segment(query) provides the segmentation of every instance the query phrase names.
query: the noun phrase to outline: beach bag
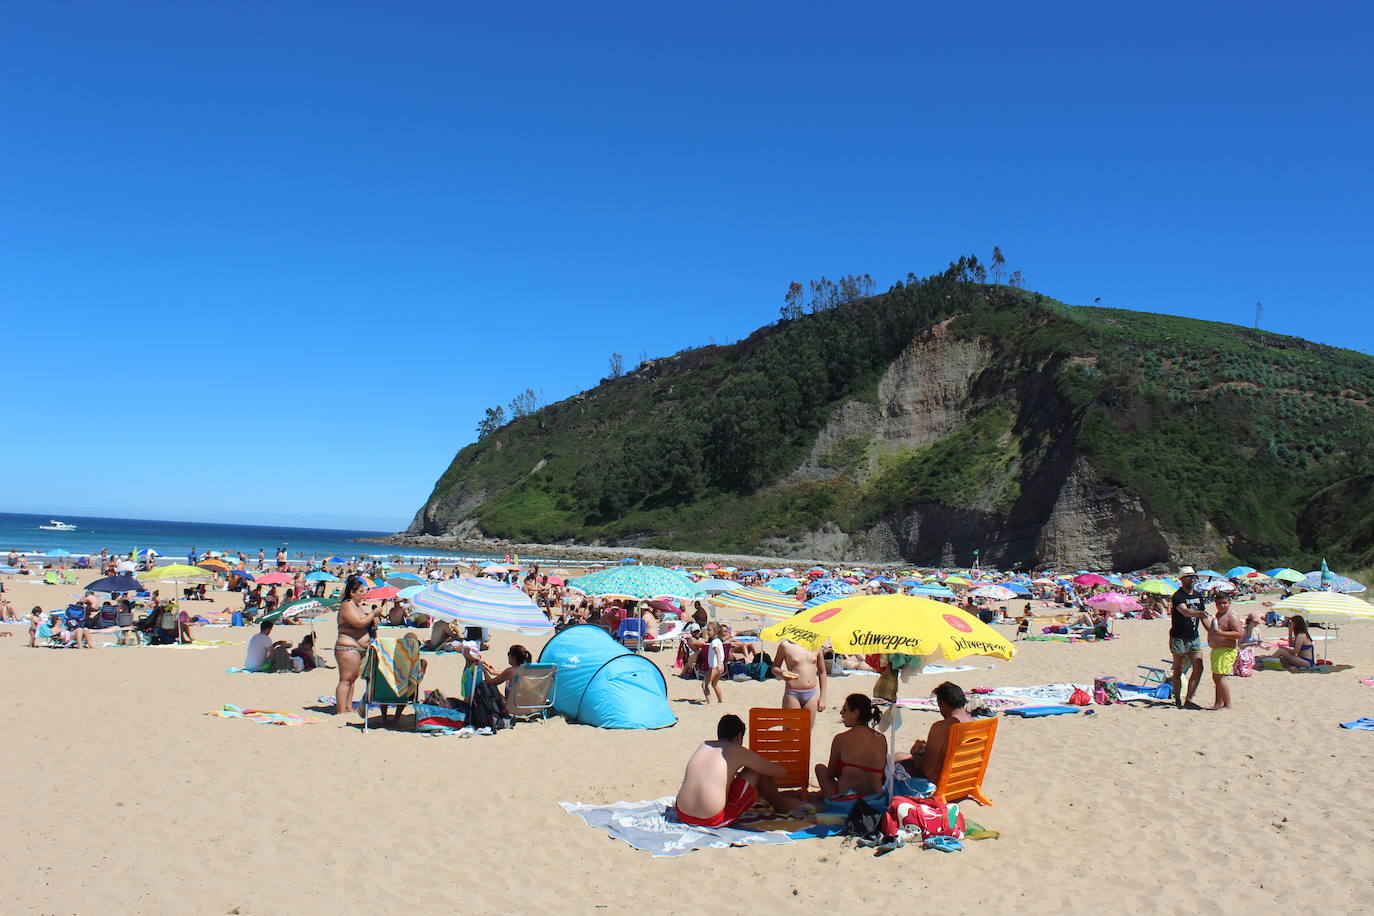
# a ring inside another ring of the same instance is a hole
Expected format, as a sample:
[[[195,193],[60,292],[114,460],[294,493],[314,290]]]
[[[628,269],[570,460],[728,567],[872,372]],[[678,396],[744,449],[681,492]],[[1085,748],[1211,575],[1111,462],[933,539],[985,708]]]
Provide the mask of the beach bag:
[[[879,830],[886,836],[895,836],[904,831],[919,831],[922,839],[935,836],[948,836],[961,840],[965,835],[965,820],[958,804],[950,804],[935,798],[915,798],[899,796],[892,799]]]
[[[1255,657],[1253,648],[1241,648],[1238,652],[1236,660],[1233,666],[1232,675],[1240,677],[1251,677],[1255,668]]]
[[[490,728],[496,731],[506,726],[504,699],[498,689],[486,681],[482,681],[474,688],[470,701],[468,719],[468,723],[475,728]]]
[[[1098,705],[1106,705],[1117,704],[1122,702],[1116,677],[1099,677],[1094,680],[1093,698]]]
[[[425,703],[412,703],[415,713],[416,731],[423,733],[446,734],[461,729],[467,724],[468,712],[468,704],[457,701],[456,705],[452,705],[440,695],[438,703],[428,702],[434,698],[432,693]]]
[[[1067,702],[1069,705],[1080,706],[1088,706],[1092,704],[1092,699],[1087,692],[1080,688],[1075,688],[1072,693]]]
[[[876,839],[882,836],[880,828],[884,819],[884,812],[876,808],[865,799],[860,797],[853,805],[849,812],[844,826],[838,835],[858,839]]]
[[[771,675],[771,664],[763,660],[759,660],[746,665],[745,672],[749,677],[757,681],[763,681],[768,679]]]

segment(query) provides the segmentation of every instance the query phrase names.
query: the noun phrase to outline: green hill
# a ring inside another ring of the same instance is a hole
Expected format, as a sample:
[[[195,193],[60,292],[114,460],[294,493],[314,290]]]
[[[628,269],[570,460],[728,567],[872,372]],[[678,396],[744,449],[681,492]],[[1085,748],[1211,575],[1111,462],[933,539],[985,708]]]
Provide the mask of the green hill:
[[[976,549],[987,562],[1136,568],[1173,558],[1301,565],[1328,551],[1333,564],[1368,563],[1374,556],[1368,482],[1374,471],[1374,359],[1354,352],[1223,324],[1120,310],[1067,306],[1035,293],[978,282],[963,258],[946,272],[764,327],[737,344],[683,351],[518,418],[459,451],[408,532],[541,543],[577,542],[728,552],[769,552],[926,563],[967,561]]]

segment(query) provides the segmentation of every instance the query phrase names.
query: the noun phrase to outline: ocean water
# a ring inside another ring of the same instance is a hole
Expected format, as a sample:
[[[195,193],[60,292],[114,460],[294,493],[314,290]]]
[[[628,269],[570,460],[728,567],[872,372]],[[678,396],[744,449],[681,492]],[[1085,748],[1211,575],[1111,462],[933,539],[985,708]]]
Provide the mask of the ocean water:
[[[356,542],[355,538],[380,536],[391,532],[376,532],[172,521],[65,516],[58,520],[78,526],[75,531],[43,531],[38,526],[50,523],[46,516],[0,513],[0,561],[11,548],[22,553],[44,553],[58,547],[76,556],[99,552],[103,546],[113,553],[126,553],[132,549],[153,548],[167,558],[185,558],[193,547],[202,556],[208,551],[241,552],[254,559],[261,548],[271,562],[279,545],[285,545],[289,558],[338,555],[345,557],[384,555],[393,550],[403,551],[408,555],[486,557],[478,553],[408,548],[391,548],[386,545]]]

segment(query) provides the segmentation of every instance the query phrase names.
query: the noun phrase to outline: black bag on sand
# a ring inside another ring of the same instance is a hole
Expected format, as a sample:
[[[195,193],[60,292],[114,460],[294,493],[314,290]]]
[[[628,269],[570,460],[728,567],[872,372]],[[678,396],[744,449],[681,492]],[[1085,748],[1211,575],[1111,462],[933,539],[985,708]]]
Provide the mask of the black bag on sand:
[[[860,840],[882,839],[879,828],[885,812],[875,809],[867,800],[861,798],[854,805],[839,836]]]
[[[480,681],[474,690],[470,699],[468,722],[474,729],[488,727],[497,731],[505,726],[505,702],[499,690],[486,681]]]

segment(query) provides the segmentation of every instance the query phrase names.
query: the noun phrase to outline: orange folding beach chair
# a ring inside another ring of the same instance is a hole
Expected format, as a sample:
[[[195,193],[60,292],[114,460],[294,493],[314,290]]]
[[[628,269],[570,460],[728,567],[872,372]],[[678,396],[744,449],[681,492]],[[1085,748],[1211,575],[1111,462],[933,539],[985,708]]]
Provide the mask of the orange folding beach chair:
[[[772,762],[782,765],[788,771],[784,778],[777,780],[778,790],[800,790],[805,798],[809,794],[811,737],[811,711],[806,709],[750,708],[748,727],[750,749]]]
[[[982,794],[981,784],[989,762],[998,722],[997,718],[992,717],[973,721],[954,723],[949,728],[946,751],[936,784],[935,796],[946,802],[954,802],[969,798],[989,807],[993,804]]]

